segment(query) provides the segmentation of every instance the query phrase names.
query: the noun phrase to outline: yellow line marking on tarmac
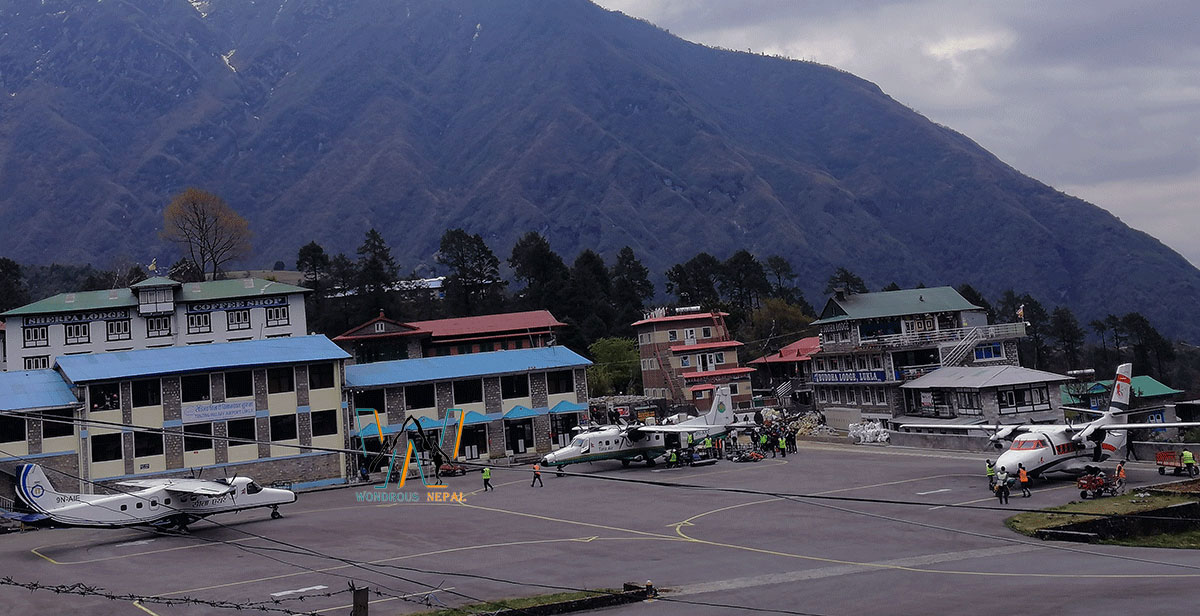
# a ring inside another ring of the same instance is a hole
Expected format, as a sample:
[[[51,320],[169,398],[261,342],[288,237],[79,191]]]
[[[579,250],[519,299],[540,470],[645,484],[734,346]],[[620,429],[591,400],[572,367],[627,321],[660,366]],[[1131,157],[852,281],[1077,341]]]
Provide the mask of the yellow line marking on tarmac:
[[[361,565],[379,565],[408,559],[480,549],[526,545],[572,542],[588,543],[595,541],[649,539],[638,537],[603,537],[591,536],[588,537],[530,540],[463,546],[362,562]],[[266,581],[270,581],[315,573],[322,573],[356,567],[352,563],[336,566],[288,573],[174,591],[153,595],[157,597],[164,597],[230,587]],[[653,538],[674,541],[680,541],[676,537],[662,535]]]
[[[38,550],[60,545],[68,545],[63,543],[40,546],[29,551],[54,565],[63,566],[85,564],[130,558],[140,556],[209,546],[220,545],[220,542],[209,542],[166,548],[130,553],[77,561],[59,561],[43,554]],[[243,542],[253,538],[247,538],[227,540],[223,543]]]
[[[152,616],[159,616],[158,614],[151,610],[147,608],[138,601],[133,601],[132,604],[135,607]]]

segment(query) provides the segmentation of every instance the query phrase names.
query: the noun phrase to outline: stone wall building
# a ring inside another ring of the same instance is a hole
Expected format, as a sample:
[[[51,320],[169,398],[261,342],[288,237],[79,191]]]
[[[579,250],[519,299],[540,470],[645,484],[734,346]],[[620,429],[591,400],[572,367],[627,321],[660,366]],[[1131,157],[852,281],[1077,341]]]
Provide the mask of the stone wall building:
[[[647,313],[644,318],[632,324],[637,333],[644,394],[650,397],[670,400],[677,404],[692,404],[702,413],[708,410],[716,386],[729,385],[736,408],[748,407],[752,401],[750,375],[755,369],[741,366],[738,351],[744,344],[733,339],[724,321],[725,312],[705,312],[697,307],[675,308],[672,315],[663,307]]]

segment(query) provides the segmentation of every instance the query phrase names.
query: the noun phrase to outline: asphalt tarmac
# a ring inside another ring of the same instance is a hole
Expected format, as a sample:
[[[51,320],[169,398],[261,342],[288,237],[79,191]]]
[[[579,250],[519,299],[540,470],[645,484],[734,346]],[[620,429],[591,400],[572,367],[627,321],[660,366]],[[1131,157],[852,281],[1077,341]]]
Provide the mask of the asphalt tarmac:
[[[155,597],[144,602],[64,595],[0,586],[0,614],[225,614],[233,610],[206,604],[168,605],[160,601],[196,600],[268,607],[278,613],[350,614],[349,582],[371,587],[371,615],[411,613],[436,606],[651,580],[663,592],[662,600],[603,610],[607,614],[919,614],[1182,613],[1194,607],[1200,577],[1200,560],[1193,551],[1040,542],[1012,533],[1001,524],[1016,509],[1055,506],[1079,497],[1071,481],[1036,484],[1031,499],[1015,494],[1006,508],[988,495],[980,454],[887,447],[802,443],[799,454],[747,464],[724,462],[705,468],[668,469],[600,463],[569,468],[589,477],[544,475],[545,487],[531,487],[529,470],[493,472],[494,491],[482,493],[479,473],[447,479],[445,490],[410,484],[378,490],[369,485],[304,494],[275,521],[263,510],[216,516],[180,536],[141,530],[59,529],[0,536],[0,576],[55,585],[82,583],[117,594]],[[1130,466],[1130,487],[1161,482],[1152,464]],[[414,494],[418,502],[359,502],[386,494]],[[788,493],[830,498],[782,498],[761,493]],[[650,485],[607,480],[636,479],[673,485]]]

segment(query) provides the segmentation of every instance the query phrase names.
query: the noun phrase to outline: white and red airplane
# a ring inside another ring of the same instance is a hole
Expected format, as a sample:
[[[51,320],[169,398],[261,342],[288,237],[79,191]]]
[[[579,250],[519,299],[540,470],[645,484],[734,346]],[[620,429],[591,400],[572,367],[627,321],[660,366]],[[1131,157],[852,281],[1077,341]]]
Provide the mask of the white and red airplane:
[[[172,525],[181,530],[186,530],[187,525],[208,515],[265,507],[272,508],[272,518],[279,518],[278,506],[295,502],[297,496],[292,490],[262,487],[246,476],[220,480],[206,480],[183,478],[140,479],[117,482],[120,486],[136,488],[114,494],[79,494],[58,492],[47,478],[42,468],[34,463],[18,466],[16,489],[18,497],[36,513],[20,517],[23,521],[34,522],[48,519],[61,525],[96,527],[122,527],[144,525]]]
[[[1200,422],[1126,423],[1126,417],[1131,411],[1129,407],[1132,364],[1127,363],[1119,365],[1113,386],[1111,402],[1107,411],[1068,407],[1062,409],[1098,416],[1094,421],[1078,424],[956,425],[934,424],[904,424],[902,428],[972,431],[986,431],[997,448],[1002,448],[1000,441],[1011,440],[1011,446],[996,460],[996,469],[1004,468],[1010,473],[1015,473],[1019,464],[1023,464],[1029,474],[1036,476],[1051,472],[1078,475],[1084,474],[1088,465],[1104,461],[1126,448],[1128,430],[1193,427],[1200,426]]]

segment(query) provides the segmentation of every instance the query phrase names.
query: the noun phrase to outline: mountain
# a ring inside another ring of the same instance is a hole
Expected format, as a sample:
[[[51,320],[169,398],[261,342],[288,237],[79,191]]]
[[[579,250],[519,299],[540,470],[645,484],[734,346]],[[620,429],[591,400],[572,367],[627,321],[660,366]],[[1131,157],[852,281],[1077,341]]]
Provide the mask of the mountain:
[[[814,301],[834,267],[847,266],[873,286],[970,283],[993,298],[1006,288],[1029,292],[1048,306],[1069,305],[1084,319],[1139,310],[1166,332],[1199,341],[1200,271],[1152,237],[1130,228],[1106,211],[1022,175],[961,134],[929,121],[860,78],[828,66],[703,47],[582,0],[103,0],[0,0],[0,243],[6,256],[26,262],[170,259],[174,251],[158,240],[162,210],[173,194],[194,185],[219,194],[252,222],[258,263],[293,262],[298,247],[314,239],[331,251],[352,253],[368,227],[380,229],[405,269],[429,265],[442,231],[453,226],[479,232],[503,258],[521,233],[537,229],[569,260],[584,247],[612,256],[626,243],[657,273],[704,250],[723,259],[738,248],[790,257]]]

